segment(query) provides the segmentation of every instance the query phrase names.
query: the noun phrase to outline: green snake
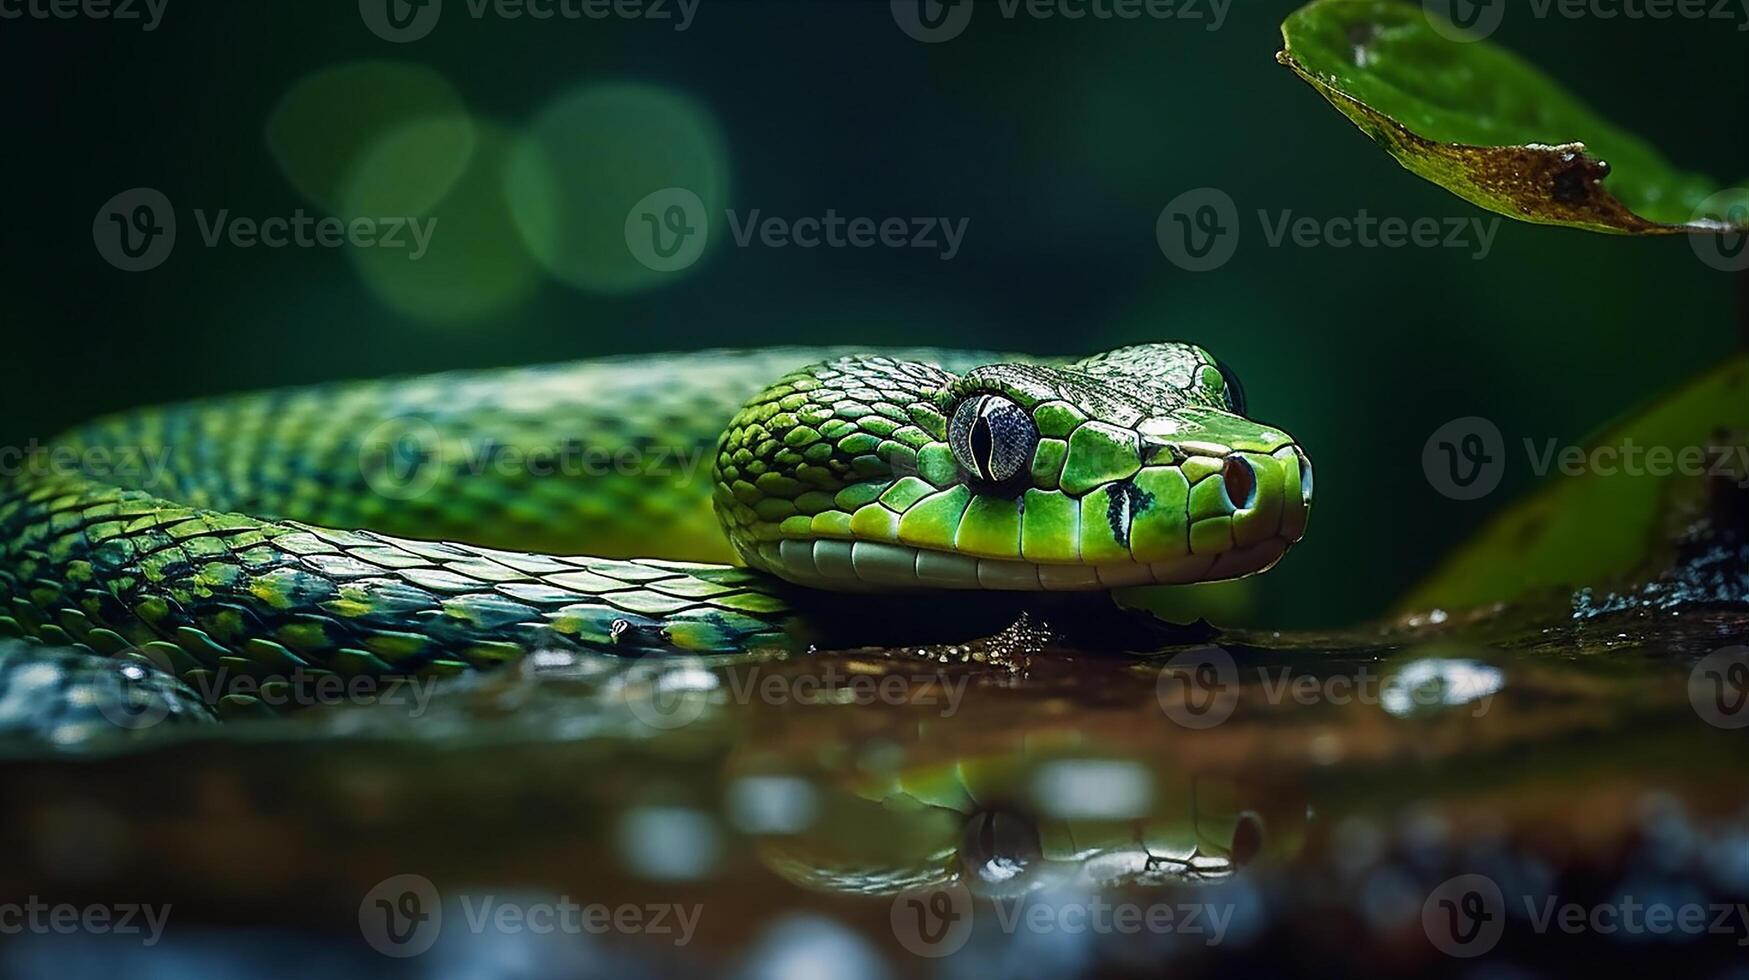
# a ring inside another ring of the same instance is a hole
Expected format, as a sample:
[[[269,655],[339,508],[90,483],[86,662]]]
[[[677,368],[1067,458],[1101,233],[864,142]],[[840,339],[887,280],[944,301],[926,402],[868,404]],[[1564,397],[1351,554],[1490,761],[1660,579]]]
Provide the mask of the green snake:
[[[1237,578],[1271,568],[1305,531],[1313,480],[1305,452],[1282,430],[1250,420],[1235,376],[1199,346],[1161,342],[1070,361],[950,352],[774,349],[603,359],[562,365],[323,385],[216,398],[119,414],[83,425],[10,469],[0,488],[0,635],[99,657],[143,654],[171,672],[441,674],[493,667],[542,648],[723,654],[786,641],[807,621],[813,597],[826,593],[1076,592]],[[33,656],[13,641],[9,663]]]

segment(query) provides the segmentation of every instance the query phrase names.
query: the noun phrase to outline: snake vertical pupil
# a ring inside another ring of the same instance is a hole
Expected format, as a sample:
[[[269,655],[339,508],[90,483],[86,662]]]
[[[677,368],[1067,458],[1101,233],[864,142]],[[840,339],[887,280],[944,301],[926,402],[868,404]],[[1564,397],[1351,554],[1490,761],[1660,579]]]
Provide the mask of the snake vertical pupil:
[[[990,471],[990,466],[993,438],[988,418],[981,414],[974,423],[970,436],[971,443],[970,447],[979,477],[988,480],[993,480]]]
[[[975,475],[981,474],[980,464],[972,449],[972,431],[980,417],[979,410],[985,396],[978,396],[961,402],[951,418],[949,428],[949,444],[953,455],[962,468]]]
[[[949,426],[949,444],[955,458],[968,473],[981,482],[996,485],[1008,483],[1029,469],[1039,438],[1038,430],[1029,413],[1009,399],[995,395],[980,395],[965,399],[955,411]]]

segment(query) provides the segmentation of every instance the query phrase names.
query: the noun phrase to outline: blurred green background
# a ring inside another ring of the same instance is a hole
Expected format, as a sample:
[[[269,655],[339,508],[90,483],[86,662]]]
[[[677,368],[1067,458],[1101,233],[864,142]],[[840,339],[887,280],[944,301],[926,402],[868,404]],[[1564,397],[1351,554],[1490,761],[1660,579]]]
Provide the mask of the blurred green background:
[[[900,31],[888,2],[702,1],[685,32],[672,21],[473,18],[465,0],[451,0],[428,37],[398,45],[373,34],[353,1],[169,2],[158,28],[85,19],[0,21],[0,71],[9,99],[3,446],[46,437],[87,416],[151,401],[330,379],[569,359],[609,353],[790,343],[921,344],[1074,353],[1161,339],[1195,339],[1240,370],[1257,416],[1294,432],[1318,466],[1318,500],[1308,540],[1256,589],[1250,619],[1273,626],[1335,625],[1375,613],[1535,477],[1514,464],[1499,492],[1474,504],[1446,500],[1421,475],[1422,445],[1440,424],[1467,414],[1494,418],[1509,440],[1574,439],[1716,361],[1736,343],[1732,285],[1680,240],[1624,240],[1504,222],[1485,262],[1463,249],[1268,248],[1256,216],[1478,217],[1481,212],[1406,173],[1272,58],[1292,0],[1236,1],[1216,32],[1204,20],[1010,19],[982,0],[961,36],[924,45]],[[1749,35],[1734,22],[1508,18],[1495,40],[1526,55],[1683,165],[1730,181],[1749,171]],[[951,262],[928,249],[739,248],[719,223],[701,261],[678,273],[651,272],[627,251],[622,222],[639,198],[671,185],[693,188],[716,214],[966,218],[965,243]],[[288,217],[301,207],[311,214],[430,214],[440,219],[430,254],[415,264],[386,250],[204,247],[193,213]],[[115,193],[142,186],[164,191],[177,209],[178,247],[162,267],[130,275],[109,266],[93,247],[92,217]],[[1232,195],[1244,222],[1236,258],[1213,273],[1181,272],[1155,244],[1155,220],[1180,192],[1211,185]]]

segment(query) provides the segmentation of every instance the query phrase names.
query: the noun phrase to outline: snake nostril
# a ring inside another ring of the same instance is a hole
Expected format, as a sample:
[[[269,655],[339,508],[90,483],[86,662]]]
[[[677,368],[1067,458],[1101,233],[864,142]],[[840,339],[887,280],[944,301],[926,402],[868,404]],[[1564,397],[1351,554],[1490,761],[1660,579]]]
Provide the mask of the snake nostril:
[[[1256,475],[1250,463],[1241,457],[1235,455],[1227,458],[1222,474],[1227,496],[1237,511],[1251,508],[1255,504],[1256,486]]]
[[[1309,506],[1312,500],[1314,483],[1312,466],[1309,459],[1304,452],[1296,448],[1295,452],[1299,464],[1302,504]]]

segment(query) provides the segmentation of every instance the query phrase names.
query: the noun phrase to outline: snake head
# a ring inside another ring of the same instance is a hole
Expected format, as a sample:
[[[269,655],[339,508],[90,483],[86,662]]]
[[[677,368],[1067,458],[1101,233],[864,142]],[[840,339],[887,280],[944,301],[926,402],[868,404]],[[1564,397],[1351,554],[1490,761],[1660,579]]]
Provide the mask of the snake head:
[[[1001,362],[977,365],[957,374],[933,363],[881,356],[852,357],[810,365],[779,380],[743,408],[722,436],[715,462],[715,508],[744,562],[801,585],[834,590],[965,589],[1081,591],[1232,579],[1268,570],[1304,534],[1312,496],[1312,471],[1305,453],[1286,432],[1248,419],[1237,377],[1199,347],[1166,343],[1137,346],[1064,363]]]

